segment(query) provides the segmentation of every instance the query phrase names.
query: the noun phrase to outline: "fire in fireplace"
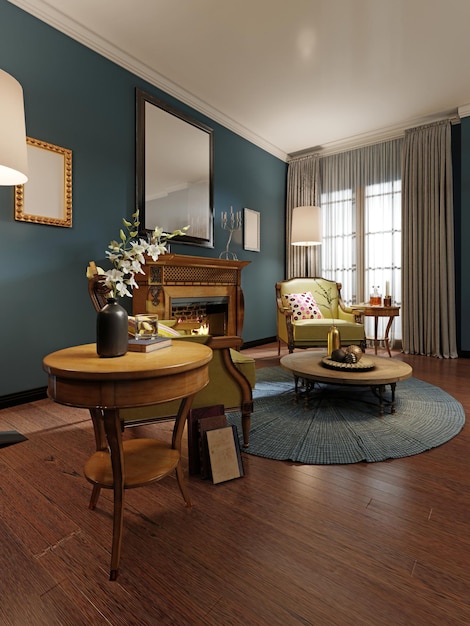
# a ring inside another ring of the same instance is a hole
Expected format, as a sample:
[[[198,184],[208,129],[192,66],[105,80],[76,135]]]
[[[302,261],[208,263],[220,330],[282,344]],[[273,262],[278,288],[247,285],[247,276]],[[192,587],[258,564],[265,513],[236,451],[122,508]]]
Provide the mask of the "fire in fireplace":
[[[214,336],[222,336],[227,334],[228,308],[229,297],[216,297],[176,298],[172,298],[171,305],[172,318],[178,320],[178,326],[192,331],[198,329],[202,326],[207,326],[207,332]]]

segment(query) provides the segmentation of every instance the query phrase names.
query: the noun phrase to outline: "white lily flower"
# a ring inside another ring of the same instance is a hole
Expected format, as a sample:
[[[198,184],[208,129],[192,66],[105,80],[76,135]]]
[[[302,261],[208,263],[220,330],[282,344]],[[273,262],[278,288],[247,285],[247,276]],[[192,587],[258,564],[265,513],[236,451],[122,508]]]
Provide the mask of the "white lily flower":
[[[135,239],[138,235],[140,223],[139,218],[139,210],[132,214],[133,222],[122,219],[123,225],[119,233],[120,241],[113,240],[108,244],[108,249],[105,253],[113,268],[105,272],[100,270],[106,276],[105,283],[113,297],[132,297],[132,289],[139,287],[135,279],[135,273],[145,274],[142,267],[146,261],[146,255],[156,261],[160,255],[167,252],[166,242],[176,236],[184,235],[190,226],[187,226],[181,230],[176,230],[169,234],[164,232],[158,225],[152,233],[149,241],[143,238]]]

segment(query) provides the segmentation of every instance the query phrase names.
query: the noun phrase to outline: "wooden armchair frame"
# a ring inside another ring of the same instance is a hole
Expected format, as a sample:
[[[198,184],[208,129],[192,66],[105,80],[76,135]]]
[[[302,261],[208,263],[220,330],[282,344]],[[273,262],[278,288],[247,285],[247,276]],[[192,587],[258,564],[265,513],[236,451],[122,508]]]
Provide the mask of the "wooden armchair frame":
[[[327,343],[327,332],[334,320],[347,337],[353,325],[358,324],[361,328],[356,328],[352,335],[357,343],[365,350],[366,344],[362,317],[362,313],[346,306],[341,295],[342,284],[319,277],[307,277],[303,278],[294,278],[277,282],[275,286],[276,294],[278,355],[280,354],[281,340],[287,344],[289,353],[293,352],[295,348],[326,347]],[[324,317],[322,320],[309,320],[300,324],[298,329],[293,320],[293,310],[284,304],[282,296],[284,286],[293,284],[292,290],[286,293],[294,293],[299,289],[305,291],[311,291],[314,297],[319,295],[314,292],[319,281],[336,287],[337,296],[333,299],[337,300],[336,312],[333,317],[321,297],[317,301]],[[298,330],[302,331],[302,339],[295,335]],[[308,326],[313,331],[309,337]]]

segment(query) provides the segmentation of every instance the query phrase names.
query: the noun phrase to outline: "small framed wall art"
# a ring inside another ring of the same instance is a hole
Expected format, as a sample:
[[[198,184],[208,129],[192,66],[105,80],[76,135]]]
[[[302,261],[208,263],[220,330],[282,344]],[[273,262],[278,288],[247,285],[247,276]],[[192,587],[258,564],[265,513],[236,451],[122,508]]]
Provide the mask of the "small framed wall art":
[[[260,212],[252,210],[248,208],[244,208],[244,217],[243,221],[244,229],[244,249],[249,251],[260,252]]]
[[[15,220],[57,226],[72,227],[72,151],[43,141],[27,137],[27,148],[29,172],[27,184],[15,186]]]

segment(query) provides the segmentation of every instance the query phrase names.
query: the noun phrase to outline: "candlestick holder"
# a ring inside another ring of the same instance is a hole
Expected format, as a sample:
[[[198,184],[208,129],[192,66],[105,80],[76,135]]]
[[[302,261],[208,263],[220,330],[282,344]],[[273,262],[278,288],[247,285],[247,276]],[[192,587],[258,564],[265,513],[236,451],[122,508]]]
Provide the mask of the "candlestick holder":
[[[233,233],[241,229],[242,222],[241,211],[233,212],[233,209],[231,205],[229,214],[227,211],[221,213],[221,228],[229,232],[229,234],[225,250],[219,254],[219,259],[234,260],[238,260],[238,259],[235,253],[229,251],[229,247],[232,239]]]

